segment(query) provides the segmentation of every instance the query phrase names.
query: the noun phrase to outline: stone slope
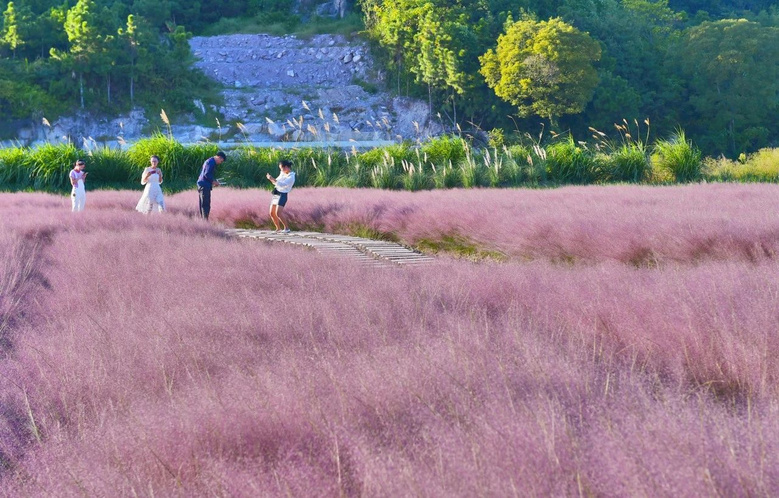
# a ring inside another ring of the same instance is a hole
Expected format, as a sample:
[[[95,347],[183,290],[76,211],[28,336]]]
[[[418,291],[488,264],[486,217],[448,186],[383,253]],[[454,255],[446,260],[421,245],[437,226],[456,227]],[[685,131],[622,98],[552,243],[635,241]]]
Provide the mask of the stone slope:
[[[280,143],[316,142],[344,146],[371,147],[402,139],[415,139],[440,134],[440,126],[430,121],[427,103],[418,100],[391,96],[376,89],[383,87],[381,71],[374,69],[367,45],[336,35],[319,35],[305,40],[290,36],[251,35],[238,34],[210,37],[193,37],[190,46],[197,60],[196,67],[221,84],[225,102],[217,111],[225,117],[221,122],[206,126],[191,124],[172,125],[173,136],[180,142],[188,143],[209,140],[229,148],[230,143]],[[166,127],[157,115],[145,116],[140,109],[122,116],[97,118],[83,113],[61,117],[50,125],[37,123],[19,131],[18,142],[27,145],[48,142],[72,142],[86,149],[103,145],[115,147],[141,138],[150,125],[165,131]],[[171,116],[174,123],[181,123],[182,116]],[[202,103],[195,101],[201,112],[206,111]]]
[[[190,44],[200,69],[224,86],[225,106],[219,109],[227,121],[239,121],[248,136],[278,140],[367,140],[408,138],[431,131],[424,129],[428,114],[426,104],[408,99],[392,98],[387,94],[368,92],[364,89],[381,85],[382,75],[373,68],[368,48],[362,43],[350,41],[339,35],[319,35],[305,40],[292,36],[279,37],[259,34],[255,35],[231,35],[191,38]],[[419,123],[423,129],[418,130],[412,121]]]

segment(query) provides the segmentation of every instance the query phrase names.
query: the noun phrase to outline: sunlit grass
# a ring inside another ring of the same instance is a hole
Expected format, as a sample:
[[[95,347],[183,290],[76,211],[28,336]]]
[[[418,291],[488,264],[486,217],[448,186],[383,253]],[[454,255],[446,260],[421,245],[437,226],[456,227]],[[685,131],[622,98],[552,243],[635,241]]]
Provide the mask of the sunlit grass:
[[[775,423],[779,381],[778,330],[777,186],[708,184],[653,188],[637,186],[489,190],[489,216],[484,216],[485,190],[413,191],[318,188],[293,189],[287,211],[298,223],[404,242],[414,240],[440,255],[435,263],[413,268],[365,268],[342,258],[293,247],[224,237],[223,224],[249,218],[260,227],[267,219],[266,190],[215,190],[211,224],[191,216],[198,195],[190,191],[169,196],[169,212],[148,218],[132,210],[139,192],[90,192],[85,213],[73,216],[64,197],[40,194],[0,194],[0,351],[0,486],[0,496],[408,496],[650,496],[670,489],[674,495],[776,496],[779,486],[767,470],[779,467]],[[657,265],[633,264],[652,253]],[[504,262],[483,253],[492,250],[507,254]]]

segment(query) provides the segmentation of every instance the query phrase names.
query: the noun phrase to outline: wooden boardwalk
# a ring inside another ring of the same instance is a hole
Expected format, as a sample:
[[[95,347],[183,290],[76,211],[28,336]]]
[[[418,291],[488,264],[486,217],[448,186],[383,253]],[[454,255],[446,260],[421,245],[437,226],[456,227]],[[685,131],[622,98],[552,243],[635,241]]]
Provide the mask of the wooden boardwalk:
[[[268,230],[228,229],[227,233],[232,236],[284,243],[308,247],[324,254],[336,254],[350,259],[367,266],[412,266],[433,262],[434,258],[415,251],[397,243],[343,235],[314,232],[295,231],[287,233],[278,233]]]

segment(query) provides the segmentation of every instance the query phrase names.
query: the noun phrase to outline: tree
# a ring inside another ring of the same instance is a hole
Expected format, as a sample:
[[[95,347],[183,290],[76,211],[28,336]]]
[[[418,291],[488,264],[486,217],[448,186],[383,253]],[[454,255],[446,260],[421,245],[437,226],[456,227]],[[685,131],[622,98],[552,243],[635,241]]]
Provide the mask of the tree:
[[[415,64],[410,68],[420,81],[428,85],[428,92],[429,108],[433,109],[431,90],[434,88],[458,94],[463,94],[466,76],[461,67],[461,60],[459,56],[464,50],[458,46],[459,39],[455,38],[457,28],[461,23],[462,19],[457,18],[453,19],[447,18],[446,13],[434,8],[431,3],[424,6],[425,13],[419,21],[419,28],[414,37],[414,42],[417,48]],[[456,122],[456,106],[453,118]]]
[[[414,42],[415,35],[418,31],[419,20],[424,13],[425,5],[424,0],[385,0],[373,2],[365,2],[363,5],[366,27],[370,37],[389,52],[390,59],[389,64],[391,69],[396,72],[397,80],[397,90],[400,94],[400,80],[402,72],[412,66],[415,57]]]
[[[593,63],[601,58],[600,45],[584,33],[557,18],[539,22],[529,18],[515,22],[509,19],[505,27],[505,33],[499,36],[496,49],[490,49],[480,59],[482,64],[480,72],[497,96],[517,106],[521,117],[535,114],[548,119],[555,127],[557,118],[563,115],[580,113],[591,99],[599,78]]]
[[[133,0],[131,12],[136,16],[141,17],[153,24],[156,28],[161,29],[165,26],[165,23],[171,19],[171,8],[169,0]]]
[[[68,52],[63,52],[53,48],[51,52],[52,57],[61,61],[77,75],[79,80],[80,107],[85,108],[84,95],[84,75],[94,74],[105,78],[107,91],[107,102],[111,104],[111,75],[118,52],[118,47],[116,41],[117,24],[112,13],[108,8],[104,6],[98,13],[98,8],[94,0],[80,0],[66,13],[65,28],[69,44]]]
[[[16,59],[16,52],[19,47],[26,44],[30,35],[30,21],[32,17],[32,13],[27,5],[23,3],[17,5],[15,2],[9,2],[6,9],[3,14],[3,27],[0,39],[4,45],[10,48],[12,52],[12,58]]]
[[[565,21],[586,32],[601,43],[603,52],[598,65],[599,83],[582,120],[584,125],[603,129],[624,118],[630,121],[650,117],[657,130],[666,129],[670,132],[678,123],[679,74],[671,70],[665,62],[668,47],[679,35],[685,16],[670,9],[666,0],[566,0],[558,12]]]
[[[779,94],[779,28],[767,27],[743,19],[739,20],[728,19],[714,22],[705,22],[686,31],[676,55],[679,69],[686,78],[691,114],[688,119],[690,128],[710,135],[707,149],[719,152],[727,151],[732,155],[766,145],[778,109],[777,98]]]
[[[129,76],[129,89],[131,106],[134,106],[135,98],[134,88],[136,77],[136,68],[139,58],[145,59],[146,51],[143,34],[135,20],[135,16],[131,14],[128,16],[125,28],[120,28],[118,32],[120,43],[122,44],[126,58],[130,67]]]
[[[67,8],[63,5],[50,8],[42,14],[35,17],[32,28],[32,31],[36,36],[30,40],[31,55],[42,59],[51,53],[52,49],[63,51],[67,49],[68,43],[64,27],[67,13]]]
[[[447,105],[440,108],[446,114],[452,109],[451,122],[457,122],[458,105],[463,105],[473,122],[475,112],[488,114],[496,99],[478,76],[479,58],[485,45],[494,42],[505,14],[493,15],[492,11],[514,3],[506,0],[362,0],[361,5],[370,37],[388,52],[390,72],[395,72],[398,94],[401,90],[401,78],[405,76],[407,82],[413,78],[414,85],[407,85],[407,92],[419,94],[425,88],[430,107],[434,109],[434,102],[446,101]],[[495,18],[501,16],[501,21],[496,23]]]

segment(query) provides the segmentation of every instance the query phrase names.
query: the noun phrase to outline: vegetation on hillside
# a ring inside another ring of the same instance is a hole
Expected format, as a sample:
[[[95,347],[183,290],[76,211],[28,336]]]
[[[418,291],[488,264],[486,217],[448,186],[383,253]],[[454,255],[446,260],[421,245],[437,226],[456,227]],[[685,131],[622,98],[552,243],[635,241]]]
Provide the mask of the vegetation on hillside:
[[[603,129],[626,117],[630,121],[650,116],[660,134],[667,135],[680,125],[706,154],[733,157],[775,144],[779,129],[779,14],[776,2],[707,2],[655,0],[595,0],[521,1],[361,0],[368,34],[381,50],[396,90],[428,98],[452,126],[470,124],[482,129],[526,130],[545,120],[557,130],[570,130],[578,140],[586,139],[588,125]]]
[[[766,0],[701,2],[697,0],[453,0],[357,0],[343,20],[317,17],[314,3],[285,0],[204,0],[197,2],[170,0],[17,0],[0,4],[3,12],[0,38],[0,134],[9,135],[18,121],[37,121],[77,110],[112,113],[139,106],[155,111],[164,106],[172,116],[195,109],[196,98],[208,104],[219,99],[211,82],[194,68],[187,40],[193,33],[259,32],[312,34],[323,31],[363,33],[374,43],[376,56],[384,67],[389,90],[426,99],[449,129],[524,131],[537,129],[540,121],[558,131],[570,131],[577,141],[588,139],[588,125],[603,130],[624,117],[630,122],[650,116],[659,135],[670,135],[679,126],[706,155],[735,158],[775,144],[779,129],[779,2]]]

